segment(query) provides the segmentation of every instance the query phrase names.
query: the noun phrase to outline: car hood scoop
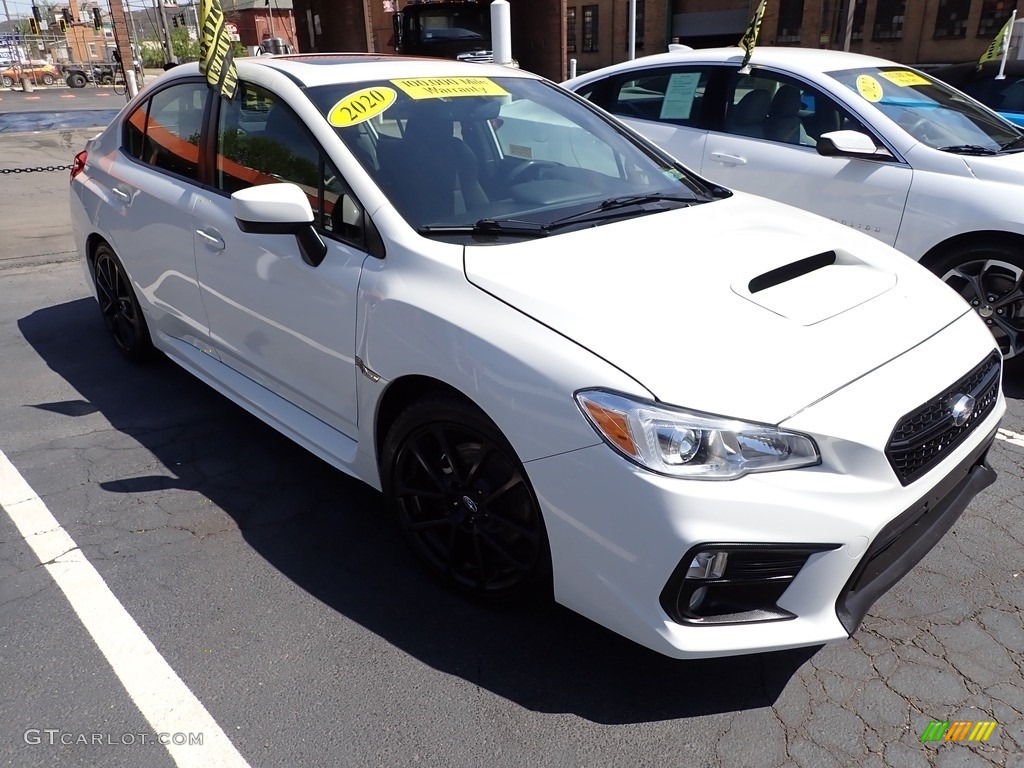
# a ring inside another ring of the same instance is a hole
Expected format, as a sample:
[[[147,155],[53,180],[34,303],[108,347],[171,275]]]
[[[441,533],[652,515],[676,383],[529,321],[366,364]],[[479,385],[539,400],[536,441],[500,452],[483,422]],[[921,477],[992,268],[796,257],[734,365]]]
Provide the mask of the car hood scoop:
[[[465,272],[471,283],[583,346],[625,371],[662,401],[707,412],[776,423],[922,342],[969,310],[961,298],[920,266],[879,242],[820,217],[739,192],[731,199],[654,214],[541,239],[465,247]],[[601,382],[580,381],[580,386],[601,386]]]

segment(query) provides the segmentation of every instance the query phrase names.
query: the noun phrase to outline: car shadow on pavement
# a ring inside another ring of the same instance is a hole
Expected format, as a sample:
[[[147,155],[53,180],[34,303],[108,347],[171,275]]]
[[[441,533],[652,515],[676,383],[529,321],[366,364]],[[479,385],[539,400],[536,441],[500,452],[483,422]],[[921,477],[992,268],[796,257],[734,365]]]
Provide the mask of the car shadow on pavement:
[[[533,711],[573,713],[592,722],[616,724],[675,719],[770,706],[817,648],[702,661],[675,661],[640,647],[559,606],[553,604],[493,606],[470,602],[425,575],[384,513],[379,493],[325,464],[164,358],[140,367],[123,360],[105,332],[94,299],[83,299],[36,311],[18,322],[22,335],[47,364],[82,396],[64,403],[26,404],[72,418],[99,411],[116,430],[134,439],[164,466],[167,473],[102,482],[99,487],[110,493],[159,493],[178,488],[197,492],[233,518],[247,543],[274,567],[327,606],[433,668],[464,679]],[[183,515],[181,526],[195,526],[195,515],[215,515],[208,505]]]

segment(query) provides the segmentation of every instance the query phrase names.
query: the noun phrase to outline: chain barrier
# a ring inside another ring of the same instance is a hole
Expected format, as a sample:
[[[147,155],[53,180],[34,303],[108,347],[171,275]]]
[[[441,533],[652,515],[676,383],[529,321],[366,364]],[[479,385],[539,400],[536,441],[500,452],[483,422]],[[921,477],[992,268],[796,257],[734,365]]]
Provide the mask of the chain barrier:
[[[43,166],[27,168],[8,168],[0,169],[0,174],[43,172],[62,171],[69,171],[73,167],[69,165],[52,166]]]

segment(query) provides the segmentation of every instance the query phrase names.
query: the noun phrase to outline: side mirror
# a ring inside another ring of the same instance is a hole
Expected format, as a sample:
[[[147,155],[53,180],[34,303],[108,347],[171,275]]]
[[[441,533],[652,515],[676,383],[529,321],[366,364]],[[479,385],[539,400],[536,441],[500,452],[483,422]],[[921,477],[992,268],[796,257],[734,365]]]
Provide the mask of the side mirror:
[[[817,139],[816,150],[821,156],[840,156],[878,159],[891,158],[891,154],[883,148],[878,148],[871,137],[859,131],[847,130],[841,130],[824,133]]]
[[[233,215],[241,231],[246,233],[267,234],[289,234],[295,236],[303,260],[312,267],[318,266],[326,256],[327,247],[313,226],[314,217],[307,196],[298,185],[288,183],[276,183],[250,187],[231,194]]]

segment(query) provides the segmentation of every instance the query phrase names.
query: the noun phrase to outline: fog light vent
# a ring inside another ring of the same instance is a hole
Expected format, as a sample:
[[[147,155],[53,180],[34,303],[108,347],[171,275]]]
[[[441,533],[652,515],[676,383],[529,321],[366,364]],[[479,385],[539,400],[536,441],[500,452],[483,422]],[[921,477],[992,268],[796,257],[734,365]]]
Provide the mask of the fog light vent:
[[[674,622],[688,624],[726,624],[784,620],[794,618],[793,614],[778,607],[777,601],[812,554],[837,549],[839,544],[707,543],[692,548],[682,559],[663,589],[660,600],[662,606]]]

